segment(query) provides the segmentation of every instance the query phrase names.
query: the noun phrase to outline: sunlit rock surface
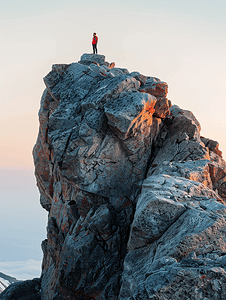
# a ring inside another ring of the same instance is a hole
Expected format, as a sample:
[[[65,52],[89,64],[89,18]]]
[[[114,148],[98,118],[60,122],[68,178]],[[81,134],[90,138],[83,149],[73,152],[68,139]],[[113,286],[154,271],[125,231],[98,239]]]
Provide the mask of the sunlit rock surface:
[[[40,193],[40,203],[49,213],[47,229],[47,239],[42,243],[43,257],[41,284],[42,299],[96,299],[100,300],[111,299],[163,299],[226,299],[226,212],[225,208],[226,194],[226,166],[217,142],[200,136],[201,126],[193,114],[174,105],[167,98],[168,87],[166,83],[157,78],[115,67],[114,63],[107,63],[103,55],[84,54],[79,62],[68,65],[54,65],[51,72],[44,78],[46,89],[43,94],[39,113],[40,127],[38,138],[34,150],[35,172]]]

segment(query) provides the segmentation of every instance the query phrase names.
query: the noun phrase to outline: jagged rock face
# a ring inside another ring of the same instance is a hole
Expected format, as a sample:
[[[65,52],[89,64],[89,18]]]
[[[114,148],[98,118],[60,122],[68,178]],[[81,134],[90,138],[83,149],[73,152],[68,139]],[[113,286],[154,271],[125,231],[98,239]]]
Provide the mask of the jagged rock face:
[[[141,192],[137,199],[136,209],[130,232],[127,248],[129,252],[125,258],[119,299],[210,299],[226,299],[226,274],[225,270],[226,236],[226,216],[224,186],[226,171],[225,164],[218,149],[218,143],[199,136],[200,125],[191,112],[185,111],[176,106],[170,107],[171,115],[165,122],[155,143],[147,176],[143,183]],[[209,140],[209,145],[204,141]],[[221,186],[222,190],[217,187]]]
[[[41,196],[40,203],[49,212],[47,231],[47,239],[41,243],[44,255],[41,285],[43,299],[180,299],[186,299],[191,295],[195,300],[205,296],[213,299],[223,299],[224,291],[221,284],[226,278],[224,268],[225,235],[226,165],[216,142],[200,137],[200,125],[192,113],[171,105],[167,97],[168,85],[158,79],[120,68],[106,62],[104,56],[84,54],[79,62],[68,65],[54,65],[52,71],[43,79],[47,87],[43,94],[39,113],[40,129],[34,150],[35,172]],[[184,288],[188,293],[183,297]]]

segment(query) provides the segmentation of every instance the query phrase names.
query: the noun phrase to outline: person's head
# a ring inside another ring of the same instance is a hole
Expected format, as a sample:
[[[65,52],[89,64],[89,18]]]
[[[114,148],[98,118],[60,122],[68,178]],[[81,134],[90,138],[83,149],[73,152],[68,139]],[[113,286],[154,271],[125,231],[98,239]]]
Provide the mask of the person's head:
[[[93,33],[93,36],[96,36],[96,33]]]

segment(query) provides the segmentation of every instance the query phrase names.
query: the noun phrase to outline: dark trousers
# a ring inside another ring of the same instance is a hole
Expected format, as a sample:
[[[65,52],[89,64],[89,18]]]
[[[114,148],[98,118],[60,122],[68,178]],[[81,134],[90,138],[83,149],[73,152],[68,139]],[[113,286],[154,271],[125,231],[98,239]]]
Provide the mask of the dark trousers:
[[[93,54],[95,54],[96,53],[97,55],[97,44],[93,44],[92,47],[93,45]]]

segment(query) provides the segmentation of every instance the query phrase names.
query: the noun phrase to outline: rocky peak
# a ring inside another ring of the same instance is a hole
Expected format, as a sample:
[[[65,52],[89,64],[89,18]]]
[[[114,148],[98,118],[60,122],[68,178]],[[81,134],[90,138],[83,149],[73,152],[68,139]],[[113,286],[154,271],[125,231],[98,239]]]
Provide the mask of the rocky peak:
[[[216,142],[200,136],[200,124],[192,113],[171,104],[167,97],[168,85],[159,79],[122,68],[116,68],[114,63],[107,63],[103,55],[83,54],[79,62],[68,65],[53,65],[52,71],[44,78],[46,89],[43,94],[39,113],[40,129],[37,141],[33,152],[41,205],[49,212],[47,231],[47,238],[42,244],[43,254],[43,267],[41,281],[42,299],[137,299],[222,299],[226,297],[225,272],[226,260],[226,221],[225,217],[226,185],[226,165]]]

